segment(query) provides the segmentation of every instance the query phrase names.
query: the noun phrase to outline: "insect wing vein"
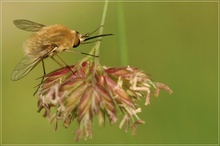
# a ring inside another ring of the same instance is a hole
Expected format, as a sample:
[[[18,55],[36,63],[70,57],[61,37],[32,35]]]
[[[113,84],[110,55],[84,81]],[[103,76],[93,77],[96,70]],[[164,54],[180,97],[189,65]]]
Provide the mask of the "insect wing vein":
[[[42,59],[41,57],[36,58],[32,58],[28,55],[26,55],[19,63],[14,70],[11,76],[11,80],[15,80],[14,81],[18,80],[22,78],[28,74]]]
[[[42,27],[46,26],[45,25],[34,22],[27,20],[21,19],[17,19],[19,20],[15,20],[13,21],[16,26],[20,29],[27,31],[31,31],[34,32],[39,31]]]

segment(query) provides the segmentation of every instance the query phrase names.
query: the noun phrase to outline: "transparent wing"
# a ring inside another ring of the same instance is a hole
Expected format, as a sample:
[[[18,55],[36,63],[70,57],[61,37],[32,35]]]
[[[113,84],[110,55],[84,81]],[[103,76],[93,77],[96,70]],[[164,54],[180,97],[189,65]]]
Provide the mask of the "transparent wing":
[[[15,68],[13,72],[12,71],[11,80],[15,81],[20,79],[27,75],[38,63],[42,61],[43,58],[42,57],[34,58],[30,57],[30,55],[26,55],[19,63]]]
[[[23,19],[17,19],[19,20],[15,20],[13,21],[16,26],[20,29],[27,31],[30,31],[34,32],[39,31],[42,27],[46,26],[46,25],[41,24],[27,20]]]

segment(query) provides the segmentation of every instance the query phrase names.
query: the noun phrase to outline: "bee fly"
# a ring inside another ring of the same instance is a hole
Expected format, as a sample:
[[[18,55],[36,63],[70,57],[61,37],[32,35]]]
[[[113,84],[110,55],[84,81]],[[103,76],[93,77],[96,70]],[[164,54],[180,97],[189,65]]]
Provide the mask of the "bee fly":
[[[23,30],[28,31],[34,32],[24,43],[23,48],[25,53],[25,57],[21,60],[15,68],[11,76],[11,80],[15,81],[20,79],[27,75],[29,72],[41,62],[42,62],[44,73],[45,74],[44,62],[43,61],[45,58],[50,57],[54,60],[53,56],[60,52],[67,51],[71,48],[75,48],[87,41],[95,38],[112,35],[113,34],[103,34],[90,37],[91,33],[87,33],[83,35],[76,31],[68,28],[63,25],[57,24],[48,26],[27,20],[19,19],[20,20],[15,20],[14,23],[17,27]],[[79,52],[78,53],[85,54],[87,53]],[[90,55],[92,54],[88,54],[86,55]]]

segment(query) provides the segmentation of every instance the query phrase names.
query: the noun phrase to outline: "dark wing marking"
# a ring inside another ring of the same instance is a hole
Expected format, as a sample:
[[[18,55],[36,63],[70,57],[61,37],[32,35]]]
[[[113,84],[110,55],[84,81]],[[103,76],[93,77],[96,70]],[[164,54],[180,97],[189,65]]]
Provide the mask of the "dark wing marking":
[[[30,31],[34,32],[39,31],[42,27],[46,26],[46,25],[41,24],[27,20],[23,19],[17,19],[19,20],[15,20],[13,21],[16,26],[20,29],[27,31]]]
[[[26,55],[19,63],[15,68],[13,72],[12,71],[11,80],[15,81],[20,79],[27,75],[40,61],[43,61],[41,60],[45,58],[40,57],[36,58],[33,58],[28,55]]]

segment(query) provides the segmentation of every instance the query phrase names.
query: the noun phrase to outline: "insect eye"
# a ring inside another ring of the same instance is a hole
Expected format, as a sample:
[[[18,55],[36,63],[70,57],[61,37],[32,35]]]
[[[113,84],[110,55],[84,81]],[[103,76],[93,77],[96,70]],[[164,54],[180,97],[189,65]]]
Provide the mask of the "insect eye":
[[[73,43],[73,48],[75,48],[79,46],[80,45],[80,41],[79,38],[75,38],[74,45]]]

